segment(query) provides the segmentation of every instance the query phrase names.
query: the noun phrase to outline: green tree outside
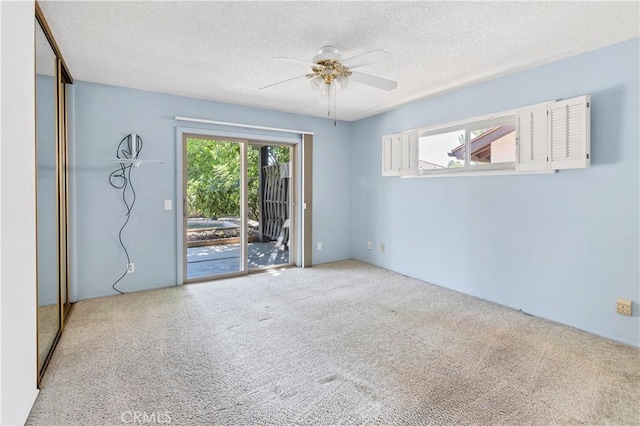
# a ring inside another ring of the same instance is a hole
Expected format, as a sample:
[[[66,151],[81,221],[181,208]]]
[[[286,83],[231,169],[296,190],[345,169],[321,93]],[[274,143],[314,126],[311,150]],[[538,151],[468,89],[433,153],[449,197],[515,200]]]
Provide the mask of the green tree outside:
[[[213,218],[228,216],[233,217],[238,217],[240,212],[240,147],[239,143],[218,141],[207,139],[187,138],[187,208],[189,216],[203,216]],[[256,219],[259,215],[260,147],[249,145],[247,151],[247,173],[249,218]],[[268,164],[281,164],[290,161],[290,147],[270,146],[268,150]]]

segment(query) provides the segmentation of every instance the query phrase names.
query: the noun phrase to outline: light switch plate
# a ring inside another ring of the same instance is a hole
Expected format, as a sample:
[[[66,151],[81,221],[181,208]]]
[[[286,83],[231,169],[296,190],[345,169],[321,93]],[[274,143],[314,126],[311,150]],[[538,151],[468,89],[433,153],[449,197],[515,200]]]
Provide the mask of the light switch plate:
[[[165,200],[164,203],[164,209],[167,210],[171,210],[172,208],[172,200]]]

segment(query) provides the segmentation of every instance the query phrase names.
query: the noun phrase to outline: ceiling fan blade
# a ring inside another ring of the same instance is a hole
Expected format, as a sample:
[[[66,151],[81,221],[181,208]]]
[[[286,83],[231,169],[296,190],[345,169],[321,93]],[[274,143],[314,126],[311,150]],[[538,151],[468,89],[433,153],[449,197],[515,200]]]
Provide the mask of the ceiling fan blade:
[[[310,67],[318,67],[319,65],[309,61],[299,60],[294,58],[284,57],[273,57],[271,58],[275,60],[287,62],[301,64],[299,65],[304,65]]]
[[[340,62],[344,65],[349,68],[354,68],[388,60],[391,58],[391,55],[385,51],[379,49],[348,58]]]
[[[396,88],[398,83],[395,81],[359,72],[353,71],[349,79],[356,82],[374,87],[387,91],[392,90]]]
[[[258,90],[263,90],[278,85],[291,81],[302,78],[306,77],[306,75],[300,75],[302,76],[298,76],[291,78],[275,83],[262,87]]]

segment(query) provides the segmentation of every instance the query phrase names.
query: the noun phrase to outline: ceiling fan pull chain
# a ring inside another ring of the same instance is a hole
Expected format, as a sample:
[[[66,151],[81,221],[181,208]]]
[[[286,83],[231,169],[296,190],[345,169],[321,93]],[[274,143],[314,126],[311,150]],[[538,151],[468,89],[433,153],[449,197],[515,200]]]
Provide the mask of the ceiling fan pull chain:
[[[334,127],[336,127],[337,113],[337,88],[336,86],[336,91],[334,95]]]

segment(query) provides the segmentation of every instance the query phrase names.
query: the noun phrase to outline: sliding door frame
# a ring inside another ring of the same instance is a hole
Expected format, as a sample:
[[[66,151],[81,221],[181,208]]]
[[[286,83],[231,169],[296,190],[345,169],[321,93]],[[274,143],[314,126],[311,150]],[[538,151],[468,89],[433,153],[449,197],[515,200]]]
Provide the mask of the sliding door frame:
[[[311,220],[305,221],[305,210],[300,208],[304,205],[300,201],[305,194],[310,195],[311,179],[302,175],[306,161],[310,165],[311,155],[307,153],[308,158],[303,158],[303,142],[312,140],[313,134],[293,132],[297,137],[258,135],[247,137],[241,132],[233,132],[234,129],[217,130],[205,128],[181,127],[176,127],[176,168],[177,173],[176,198],[179,211],[176,212],[177,226],[177,258],[176,285],[201,281],[210,281],[217,278],[225,278],[244,275],[255,272],[261,272],[268,268],[256,268],[249,271],[247,266],[248,260],[246,242],[246,237],[243,252],[244,271],[236,273],[222,275],[195,280],[186,280],[186,252],[187,248],[186,235],[186,172],[186,137],[198,137],[224,141],[246,141],[248,145],[253,144],[257,145],[288,146],[292,148],[292,156],[295,160],[292,168],[293,178],[293,187],[291,191],[293,227],[295,238],[291,238],[290,257],[291,263],[279,265],[273,267],[282,267],[293,266],[306,267],[311,266],[311,254],[310,250],[305,251],[303,246],[311,244]],[[244,205],[243,220],[245,227],[241,231],[246,235],[246,216],[247,206]],[[310,197],[306,202],[306,210],[311,210],[311,202]],[[233,127],[233,123],[226,123],[229,127]],[[243,137],[236,137],[237,133],[241,133]],[[246,197],[242,197],[246,204]]]

